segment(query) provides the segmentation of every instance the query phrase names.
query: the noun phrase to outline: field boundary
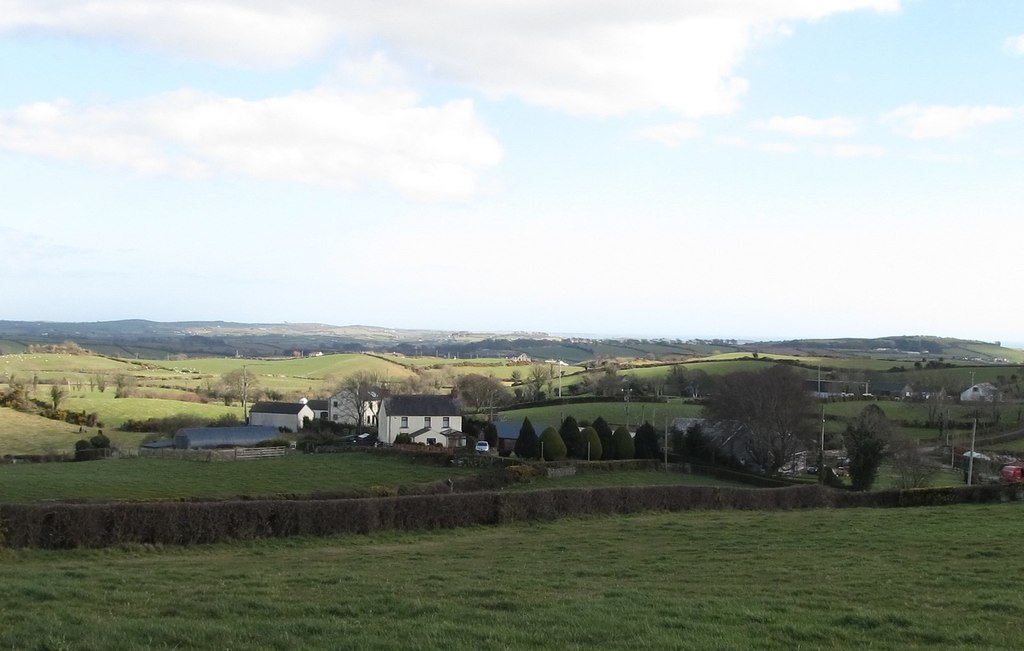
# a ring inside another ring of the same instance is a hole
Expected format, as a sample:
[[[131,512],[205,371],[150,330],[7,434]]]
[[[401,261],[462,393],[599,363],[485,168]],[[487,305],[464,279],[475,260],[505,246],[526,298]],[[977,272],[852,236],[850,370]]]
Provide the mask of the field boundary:
[[[0,504],[0,526],[6,546],[20,548],[93,548],[124,544],[192,545],[270,537],[363,534],[385,530],[416,531],[521,522],[545,521],[560,518],[658,511],[674,512],[699,509],[774,510],[865,507],[885,508],[1024,501],[1024,488],[1002,485],[855,493],[815,485],[762,489],[719,487],[665,486],[558,489],[518,492],[453,493],[357,499],[73,504],[67,503]]]

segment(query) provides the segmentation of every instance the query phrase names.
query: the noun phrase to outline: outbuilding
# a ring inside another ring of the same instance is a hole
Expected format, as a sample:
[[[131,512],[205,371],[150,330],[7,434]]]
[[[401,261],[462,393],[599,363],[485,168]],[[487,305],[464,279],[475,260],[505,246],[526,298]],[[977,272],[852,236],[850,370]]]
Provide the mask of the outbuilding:
[[[280,431],[277,427],[263,426],[242,426],[238,427],[196,427],[179,429],[173,437],[173,448],[178,449],[202,449],[232,447],[246,447],[251,446],[280,437]]]

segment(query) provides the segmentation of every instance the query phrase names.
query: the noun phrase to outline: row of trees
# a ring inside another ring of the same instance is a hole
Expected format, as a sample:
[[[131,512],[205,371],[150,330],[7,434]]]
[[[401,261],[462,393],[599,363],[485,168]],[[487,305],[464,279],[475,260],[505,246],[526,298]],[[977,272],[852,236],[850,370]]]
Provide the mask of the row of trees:
[[[542,459],[546,461],[555,461],[568,458],[586,460],[618,460],[640,458],[658,458],[661,452],[656,431],[650,423],[644,423],[637,431],[635,440],[624,426],[613,430],[601,416],[592,424],[582,428],[573,416],[567,416],[558,429],[549,426],[538,436],[529,418],[524,419],[514,449],[515,457],[527,459]]]

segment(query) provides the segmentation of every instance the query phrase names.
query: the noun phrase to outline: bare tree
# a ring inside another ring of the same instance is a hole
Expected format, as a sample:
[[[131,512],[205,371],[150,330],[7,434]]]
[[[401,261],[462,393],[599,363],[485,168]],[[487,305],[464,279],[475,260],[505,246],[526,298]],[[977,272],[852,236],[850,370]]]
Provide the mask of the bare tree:
[[[378,373],[370,371],[359,371],[348,377],[339,385],[334,397],[340,402],[339,407],[344,415],[348,415],[351,422],[355,425],[357,434],[361,434],[365,425],[364,420],[368,418],[372,421],[375,419],[382,395],[382,378]]]
[[[889,457],[896,473],[896,482],[898,488],[906,489],[927,487],[939,470],[939,465],[929,460],[921,451],[915,441],[908,437],[899,437],[894,439],[889,448]]]
[[[792,461],[797,453],[806,446],[808,417],[810,413],[811,403],[799,374],[788,366],[773,366],[759,371],[742,371],[723,376],[716,384],[716,389],[705,408],[706,417],[719,424],[722,431],[743,432],[736,435],[743,445],[751,461],[769,474],[773,474]]]
[[[623,379],[619,374],[618,366],[614,364],[608,364],[601,375],[597,380],[595,384],[595,392],[599,395],[609,397],[614,397],[619,395],[623,387]]]
[[[493,377],[474,373],[461,376],[456,381],[456,386],[460,400],[469,408],[477,411],[490,410],[502,406],[508,402],[510,395],[502,382]]]

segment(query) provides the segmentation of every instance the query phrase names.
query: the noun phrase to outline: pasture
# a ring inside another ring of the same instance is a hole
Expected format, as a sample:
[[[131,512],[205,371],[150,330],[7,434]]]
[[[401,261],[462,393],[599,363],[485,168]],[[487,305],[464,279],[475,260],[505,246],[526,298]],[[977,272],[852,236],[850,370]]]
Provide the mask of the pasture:
[[[261,496],[306,495],[316,492],[380,491],[475,472],[468,468],[419,463],[388,456],[355,452],[317,455],[295,453],[284,457],[258,460],[213,462],[151,458],[116,459],[92,462],[0,465],[0,502],[29,502],[43,500],[98,501],[115,500],[167,500],[187,498],[228,498],[240,496]]]
[[[865,509],[770,512],[741,511],[657,513],[409,534],[389,533],[322,539],[271,540],[190,548],[125,547],[95,551],[0,550],[5,589],[0,594],[0,647],[23,649],[71,648],[88,650],[245,648],[250,649],[439,649],[522,648],[547,649],[797,649],[1008,648],[1019,635],[1024,596],[1014,578],[1024,572],[1024,558],[1016,551],[1024,530],[1020,504],[877,510]]]
[[[509,410],[501,412],[502,419],[521,423],[525,417],[529,417],[532,423],[543,423],[557,427],[565,417],[571,415],[578,421],[593,422],[599,415],[614,427],[627,424],[626,402],[601,402],[593,403],[555,405]],[[633,402],[629,403],[628,423],[633,430],[646,420],[659,429],[663,429],[666,417],[670,423],[673,418],[687,417],[700,417],[701,406],[675,399],[665,403],[647,403]]]

